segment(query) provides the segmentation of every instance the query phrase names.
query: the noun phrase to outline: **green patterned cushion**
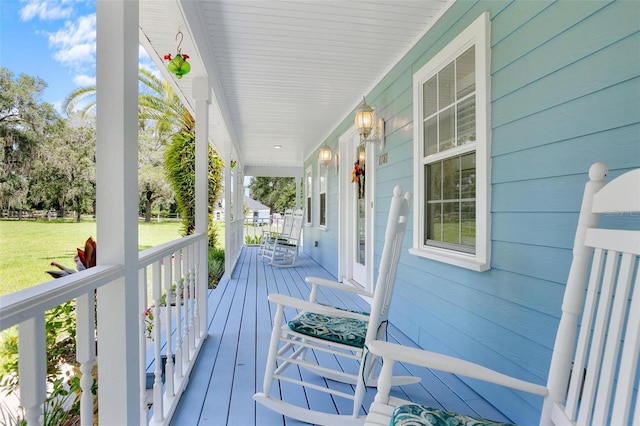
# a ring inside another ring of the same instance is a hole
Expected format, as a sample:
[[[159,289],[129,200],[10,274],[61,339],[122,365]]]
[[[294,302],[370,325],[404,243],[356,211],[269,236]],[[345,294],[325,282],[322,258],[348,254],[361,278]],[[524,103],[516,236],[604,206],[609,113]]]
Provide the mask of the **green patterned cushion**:
[[[497,422],[485,419],[455,413],[415,404],[401,405],[395,409],[390,420],[389,426],[515,426],[510,423]]]
[[[293,331],[330,341],[344,344],[359,348],[364,347],[367,328],[367,322],[356,319],[330,316],[307,312],[302,312],[290,321],[288,323],[289,328]]]

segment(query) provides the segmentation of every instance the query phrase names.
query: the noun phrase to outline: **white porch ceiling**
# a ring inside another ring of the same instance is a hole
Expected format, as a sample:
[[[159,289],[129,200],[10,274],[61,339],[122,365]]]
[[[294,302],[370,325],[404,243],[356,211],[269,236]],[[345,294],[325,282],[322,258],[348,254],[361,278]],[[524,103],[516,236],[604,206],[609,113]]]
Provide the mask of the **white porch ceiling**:
[[[140,9],[141,42],[168,78],[174,81],[185,102],[192,108],[191,78],[206,75],[211,80],[213,103],[210,125],[214,146],[222,153],[229,147],[246,167],[272,167],[276,176],[291,167],[301,170],[305,158],[316,149],[342,120],[351,113],[360,101],[419,39],[450,5],[453,0],[368,0],[295,0],[291,1],[257,0],[141,0]],[[162,59],[166,53],[175,54],[176,44],[175,38],[178,28],[186,35],[181,50],[191,56],[192,72],[179,80],[167,72]],[[273,145],[281,145],[282,149],[275,150]]]

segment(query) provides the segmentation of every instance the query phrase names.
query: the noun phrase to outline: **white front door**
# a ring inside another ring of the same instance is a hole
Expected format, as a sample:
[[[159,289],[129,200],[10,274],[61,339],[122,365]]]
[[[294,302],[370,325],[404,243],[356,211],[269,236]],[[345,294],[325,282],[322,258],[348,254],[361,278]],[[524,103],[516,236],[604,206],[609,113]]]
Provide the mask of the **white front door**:
[[[340,217],[341,228],[340,247],[340,273],[343,279],[356,283],[367,290],[372,291],[371,267],[372,245],[373,241],[371,204],[372,188],[371,174],[367,169],[367,154],[364,145],[360,146],[358,133],[352,128],[340,138],[340,190],[341,202]]]

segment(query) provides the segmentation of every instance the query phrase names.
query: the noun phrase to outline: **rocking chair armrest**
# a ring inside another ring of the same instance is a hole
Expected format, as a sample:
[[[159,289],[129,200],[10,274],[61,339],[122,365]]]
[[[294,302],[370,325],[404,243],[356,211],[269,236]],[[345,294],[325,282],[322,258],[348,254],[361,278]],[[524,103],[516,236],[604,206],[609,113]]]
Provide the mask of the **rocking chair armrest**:
[[[472,362],[446,355],[378,340],[375,340],[367,345],[370,352],[383,358],[408,363],[419,366],[477,379],[538,395],[546,396],[549,393],[547,387],[512,377]]]
[[[335,289],[349,292],[369,297],[373,297],[373,294],[362,289],[344,284],[339,282],[311,276],[309,276],[304,279],[309,283],[315,288],[318,285]]]
[[[310,312],[324,315],[356,319],[369,322],[370,316],[355,312],[337,309],[333,307],[319,304],[296,298],[289,296],[276,293],[268,294],[268,300],[276,304],[294,308],[301,311]]]

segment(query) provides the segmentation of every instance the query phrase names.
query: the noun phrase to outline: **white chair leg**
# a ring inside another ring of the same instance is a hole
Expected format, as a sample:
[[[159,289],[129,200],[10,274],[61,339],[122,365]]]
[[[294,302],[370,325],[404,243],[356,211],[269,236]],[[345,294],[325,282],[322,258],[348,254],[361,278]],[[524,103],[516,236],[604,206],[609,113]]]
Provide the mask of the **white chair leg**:
[[[279,304],[274,319],[274,323],[270,342],[270,346],[265,369],[265,375],[263,383],[263,392],[267,395],[270,393],[274,372],[276,368],[276,361],[278,349],[278,345],[280,334],[280,330],[283,317],[283,306]]]

